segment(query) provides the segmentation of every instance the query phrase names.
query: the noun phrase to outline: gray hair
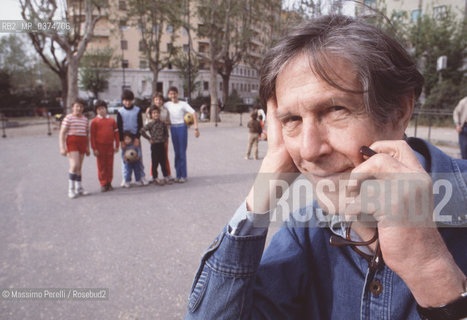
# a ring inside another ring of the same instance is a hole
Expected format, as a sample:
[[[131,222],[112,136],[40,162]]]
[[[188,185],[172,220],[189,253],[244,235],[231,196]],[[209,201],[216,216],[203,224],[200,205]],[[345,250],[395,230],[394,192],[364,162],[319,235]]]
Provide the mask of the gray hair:
[[[295,28],[280,40],[277,45],[268,52],[263,61],[260,74],[260,98],[264,106],[271,97],[275,99],[276,83],[277,76],[290,61],[302,53],[308,58],[312,72],[334,87],[344,91],[362,94],[366,111],[374,121],[376,125],[383,125],[390,121],[396,124],[406,112],[401,100],[413,94],[415,99],[419,98],[423,85],[423,77],[417,69],[416,65],[407,52],[399,43],[375,27],[354,18],[338,15],[328,15],[308,21]],[[333,79],[337,73],[332,67],[332,59],[331,55],[341,57],[349,61],[354,68],[358,79],[361,85],[361,91],[356,91],[337,84]]]

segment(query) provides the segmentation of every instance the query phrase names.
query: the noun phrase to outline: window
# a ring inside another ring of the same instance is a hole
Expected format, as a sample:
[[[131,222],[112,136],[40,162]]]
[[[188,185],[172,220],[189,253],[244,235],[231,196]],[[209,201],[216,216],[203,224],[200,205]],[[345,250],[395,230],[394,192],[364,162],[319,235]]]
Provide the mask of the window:
[[[204,81],[203,84],[203,89],[206,91],[210,90],[209,89],[209,82],[208,81]]]
[[[437,6],[433,8],[433,18],[436,19],[441,19],[445,17],[447,12],[447,9],[445,5],[440,5],[442,6]]]
[[[129,67],[129,63],[128,60],[124,59],[123,59],[121,63],[121,67],[123,68],[127,68]]]
[[[126,40],[122,40],[120,41],[121,45],[121,50],[127,50],[128,48],[128,41]]]
[[[126,20],[120,20],[119,22],[119,26],[120,30],[126,30],[128,29],[127,22]]]
[[[127,10],[126,1],[122,0],[119,0],[119,10]]]
[[[417,9],[413,10],[412,10],[411,14],[411,18],[412,22],[416,22],[420,18],[422,13],[421,14],[421,10]]]
[[[174,29],[172,25],[167,25],[166,28],[166,32],[171,33],[173,33]]]
[[[182,34],[184,35],[188,35],[188,31],[184,26],[182,29]]]
[[[148,68],[148,64],[147,60],[140,60],[139,63],[139,67],[140,69],[144,69]]]
[[[207,33],[207,29],[204,24],[198,24],[198,31],[201,35],[205,35]]]
[[[188,53],[189,51],[189,45],[185,44],[183,46],[183,52]]]
[[[201,53],[206,53],[208,50],[209,45],[205,43],[200,43],[202,42],[198,43],[198,51]]]
[[[140,40],[139,43],[139,51],[145,51],[146,49],[146,45],[144,41],[142,40]]]

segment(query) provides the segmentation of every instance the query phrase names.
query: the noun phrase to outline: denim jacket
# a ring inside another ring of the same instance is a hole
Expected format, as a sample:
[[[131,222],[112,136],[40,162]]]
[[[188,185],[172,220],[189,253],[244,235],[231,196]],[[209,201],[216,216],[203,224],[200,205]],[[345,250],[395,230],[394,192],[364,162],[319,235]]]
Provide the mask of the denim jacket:
[[[320,222],[312,219],[305,227],[292,218],[272,237],[270,244],[263,254],[267,230],[256,235],[236,236],[229,232],[231,228],[228,224],[203,255],[188,301],[188,310],[185,319],[378,319],[420,319],[416,309],[416,301],[402,279],[385,265],[374,271],[369,270],[367,261],[348,247],[334,247],[329,244],[329,238],[334,233],[328,228],[317,227]],[[443,192],[434,195],[435,206],[442,203],[445,210],[441,213],[445,219],[449,213],[453,219],[439,230],[447,246],[459,267],[467,274],[467,252],[465,248],[467,241],[466,217],[467,213],[467,161],[451,158],[435,147],[420,139],[411,138],[407,140],[415,151],[423,156],[426,169],[431,175],[434,184],[438,179],[448,179],[453,188],[449,203],[443,204]],[[300,211],[315,210],[317,205],[300,209]]]

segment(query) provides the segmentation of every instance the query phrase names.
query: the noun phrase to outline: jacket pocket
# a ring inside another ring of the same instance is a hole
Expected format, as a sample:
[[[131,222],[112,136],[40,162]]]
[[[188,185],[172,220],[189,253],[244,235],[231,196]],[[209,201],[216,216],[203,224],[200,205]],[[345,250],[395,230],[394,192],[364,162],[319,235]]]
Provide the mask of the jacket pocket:
[[[199,306],[204,296],[209,279],[210,275],[210,269],[204,264],[199,267],[203,269],[200,273],[198,272],[199,276],[195,278],[191,293],[188,300],[188,311],[194,313]]]

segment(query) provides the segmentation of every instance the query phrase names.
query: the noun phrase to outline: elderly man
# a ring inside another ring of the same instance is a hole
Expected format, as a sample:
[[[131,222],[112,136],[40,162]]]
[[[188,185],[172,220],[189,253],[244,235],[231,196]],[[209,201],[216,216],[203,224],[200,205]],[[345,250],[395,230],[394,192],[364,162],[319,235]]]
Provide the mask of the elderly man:
[[[404,133],[412,113],[414,103],[421,91],[423,80],[415,65],[401,45],[377,29],[360,21],[345,16],[325,16],[301,25],[286,36],[267,54],[262,65],[260,94],[268,109],[268,150],[251,191],[232,219],[204,255],[189,298],[187,319],[421,319],[457,319],[467,316],[466,270],[467,266],[465,221],[467,196],[467,162],[450,158],[435,147],[422,140],[405,137]],[[276,193],[281,188],[284,197],[290,194],[285,188],[299,173],[306,179],[298,179],[290,188],[304,180],[311,182],[312,190],[305,188],[314,201],[295,211],[274,236],[267,249],[263,252],[271,212],[277,202]]]

